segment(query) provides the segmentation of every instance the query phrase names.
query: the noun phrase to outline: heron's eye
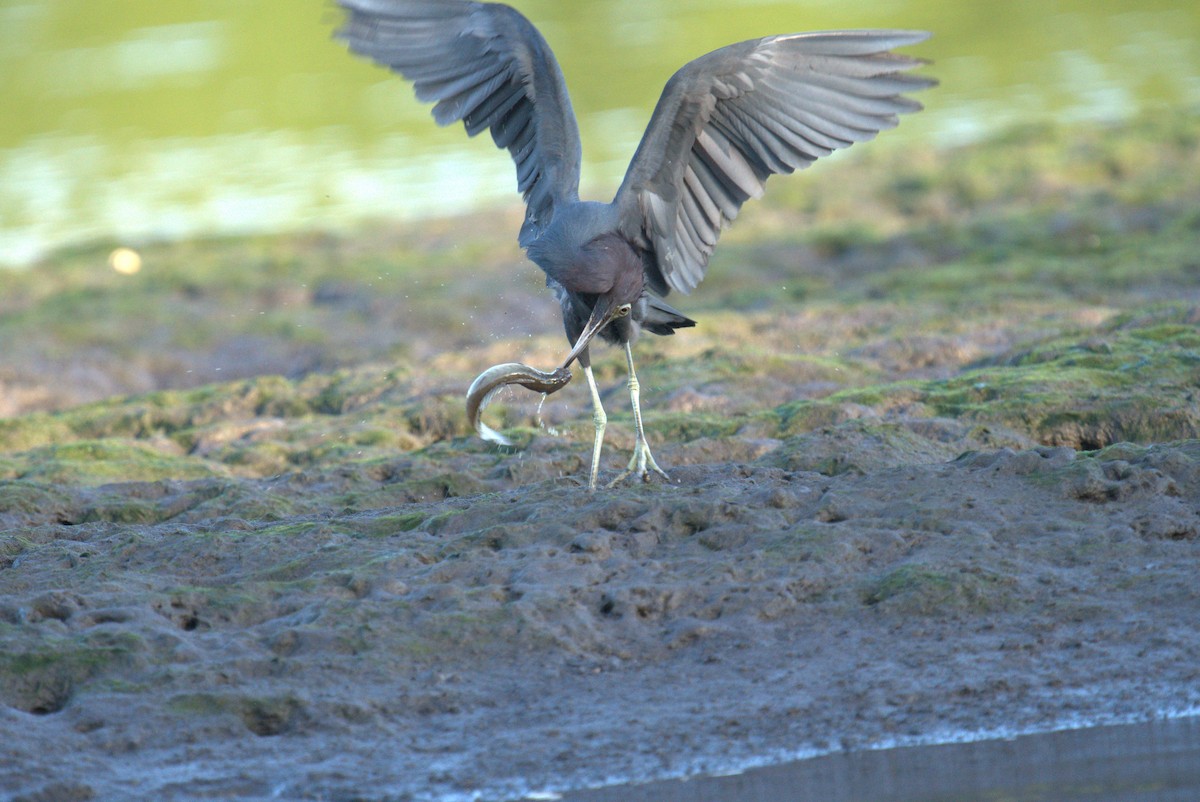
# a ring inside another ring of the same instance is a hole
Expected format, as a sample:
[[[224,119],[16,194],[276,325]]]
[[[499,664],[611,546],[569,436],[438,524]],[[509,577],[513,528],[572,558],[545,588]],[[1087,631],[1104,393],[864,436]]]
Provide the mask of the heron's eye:
[[[616,317],[624,317],[631,313],[631,304],[622,304],[616,311]]]

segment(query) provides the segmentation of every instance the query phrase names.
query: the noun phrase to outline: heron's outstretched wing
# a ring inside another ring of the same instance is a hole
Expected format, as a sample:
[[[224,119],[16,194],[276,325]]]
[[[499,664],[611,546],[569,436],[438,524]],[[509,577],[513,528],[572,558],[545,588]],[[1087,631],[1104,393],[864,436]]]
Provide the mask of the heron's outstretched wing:
[[[921,105],[901,94],[936,84],[933,80],[903,73],[924,62],[886,51],[927,39],[925,31],[867,30],[783,35],[739,43],[714,51],[682,67],[667,84],[614,202],[620,216],[622,233],[645,250],[647,283],[660,295],[671,289],[686,293],[700,284],[722,228],[736,217],[743,202],[761,194],[767,177],[776,173],[790,173],[835,150],[872,138],[881,130],[897,126],[897,114],[921,110]]]
[[[522,246],[533,240],[550,219],[556,204],[577,200],[581,152],[578,129],[561,71],[546,41],[526,18],[508,6],[459,0],[337,0],[349,14],[337,34],[354,51],[396,71],[413,83],[419,100],[434,102],[433,117],[442,126],[460,119],[471,137],[489,128],[497,146],[508,149],[516,165],[518,184],[528,208],[520,239]]]

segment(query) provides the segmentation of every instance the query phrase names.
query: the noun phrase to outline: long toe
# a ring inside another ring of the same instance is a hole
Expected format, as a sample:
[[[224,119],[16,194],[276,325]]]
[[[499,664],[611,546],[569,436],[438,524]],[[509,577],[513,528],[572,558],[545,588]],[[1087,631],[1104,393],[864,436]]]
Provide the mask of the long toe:
[[[611,481],[607,487],[611,488],[631,475],[637,474],[645,482],[649,481],[651,470],[657,473],[669,481],[669,476],[656,462],[648,446],[644,441],[640,441],[635,447],[634,452],[625,470]]]
[[[669,481],[670,477],[657,463],[654,459],[647,445],[643,451],[647,461],[647,467],[651,469]],[[645,466],[641,470],[641,474],[644,481],[648,481],[649,476]]]

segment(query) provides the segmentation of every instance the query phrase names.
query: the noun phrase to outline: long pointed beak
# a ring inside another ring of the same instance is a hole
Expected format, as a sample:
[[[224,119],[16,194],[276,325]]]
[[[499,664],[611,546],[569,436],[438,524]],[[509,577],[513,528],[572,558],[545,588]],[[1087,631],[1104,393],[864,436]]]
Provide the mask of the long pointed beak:
[[[597,303],[593,310],[585,327],[572,349],[558,370],[567,369],[587,347],[598,332],[614,319],[621,317],[629,313],[631,307],[627,304],[615,306]]]

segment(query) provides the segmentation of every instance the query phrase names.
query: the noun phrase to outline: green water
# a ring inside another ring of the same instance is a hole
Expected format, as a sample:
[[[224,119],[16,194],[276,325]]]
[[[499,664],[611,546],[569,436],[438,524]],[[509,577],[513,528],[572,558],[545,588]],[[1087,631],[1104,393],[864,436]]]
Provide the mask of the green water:
[[[60,245],[97,240],[128,244],[187,235],[351,226],[369,219],[405,219],[515,202],[513,167],[486,137],[470,143],[458,128],[438,130],[401,80],[354,58],[329,36],[340,15],[331,0],[0,0],[0,265],[29,265]],[[1026,118],[1106,119],[1132,114],[1149,105],[1200,103],[1200,3],[1156,0],[950,2],[946,0],[763,2],[748,0],[519,0],[514,4],[541,27],[563,64],[584,138],[584,194],[606,199],[617,185],[664,81],[684,61],[729,42],[771,33],[846,27],[911,27],[932,29],[936,37],[912,51],[937,62],[928,69],[943,85],[922,97],[928,109],[870,147],[895,147],[914,140],[961,142]]]

